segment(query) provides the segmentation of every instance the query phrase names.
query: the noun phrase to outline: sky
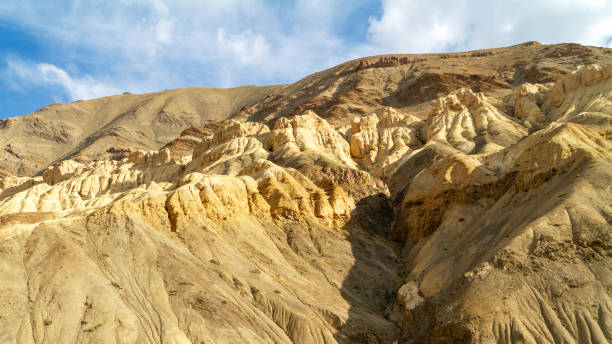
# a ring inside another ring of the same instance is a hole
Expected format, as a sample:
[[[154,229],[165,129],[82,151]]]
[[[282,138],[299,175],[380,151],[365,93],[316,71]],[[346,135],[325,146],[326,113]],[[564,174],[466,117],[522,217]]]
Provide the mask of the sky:
[[[506,46],[533,40],[546,44],[569,42],[612,48],[612,0],[539,0],[535,1],[455,0],[425,1],[407,0],[141,0],[1,0],[0,5],[0,118],[26,114],[52,103],[89,99],[126,92],[141,93],[184,87],[228,87],[290,83],[316,72],[358,57],[391,53],[449,52]]]

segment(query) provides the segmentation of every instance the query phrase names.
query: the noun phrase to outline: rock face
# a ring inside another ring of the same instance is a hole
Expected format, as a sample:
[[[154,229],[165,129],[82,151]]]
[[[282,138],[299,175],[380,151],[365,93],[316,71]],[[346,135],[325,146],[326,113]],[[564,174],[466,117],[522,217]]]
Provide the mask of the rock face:
[[[340,117],[333,106],[320,112],[308,109],[322,93],[307,96],[309,82],[323,82],[319,73],[238,110],[235,117],[180,129],[154,149],[131,144],[111,149],[106,159],[86,156],[89,145],[81,142],[68,159],[46,165],[40,160],[40,176],[13,175],[0,178],[0,343],[532,343],[606,343],[612,340],[612,66],[603,64],[562,69],[543,69],[550,61],[580,53],[606,62],[611,50],[566,45],[542,46],[533,43],[509,48],[434,56],[449,63],[506,56],[506,49],[546,52],[530,64],[513,63],[513,77],[503,82],[478,76],[470,88],[465,81],[431,87],[446,92],[426,101],[398,107],[380,103],[368,92],[358,102],[355,90],[345,93],[340,107],[350,103],[369,111]],[[363,77],[400,78],[387,69],[402,68],[432,60],[434,55],[372,58],[354,61],[326,72],[337,91],[354,86],[343,78]],[[53,116],[11,119],[2,123],[37,129],[62,148],[79,128],[69,120],[50,131]],[[268,104],[284,104],[309,98],[294,108],[263,108]],[[29,160],[26,150],[16,139],[9,148]],[[250,122],[243,115],[252,110]]]
[[[515,143],[527,134],[525,128],[516,123],[502,113],[486,99],[483,93],[475,93],[465,88],[461,88],[442,98],[439,98],[432,109],[427,121],[427,141],[436,141],[448,144],[465,153],[476,153],[491,147],[504,147]]]
[[[382,177],[392,176],[395,171],[394,167],[402,157],[407,156],[409,152],[422,146],[423,122],[408,114],[403,114],[392,108],[385,107],[379,113],[355,117],[351,123],[350,136],[350,155],[372,174]]]

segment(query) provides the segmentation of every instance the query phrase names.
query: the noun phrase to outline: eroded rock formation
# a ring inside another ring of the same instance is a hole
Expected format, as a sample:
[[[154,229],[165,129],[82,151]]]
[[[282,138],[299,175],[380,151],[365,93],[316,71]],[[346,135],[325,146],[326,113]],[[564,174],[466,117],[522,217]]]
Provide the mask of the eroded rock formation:
[[[296,106],[293,112],[271,112],[264,122],[246,120],[243,107],[235,118],[191,127],[151,151],[140,147],[114,148],[110,159],[64,159],[43,169],[39,176],[0,177],[0,343],[470,343],[605,343],[612,340],[612,173],[612,66],[592,65],[579,68],[553,83],[523,83],[483,93],[462,84],[429,102],[403,107],[371,103],[372,110],[342,119],[331,108],[322,113]],[[375,73],[380,68],[403,68],[420,61],[388,57],[357,62],[351,73]],[[505,54],[501,49],[438,58],[443,60],[482,59]],[[261,115],[265,104],[289,102],[280,92],[278,99],[266,98],[251,109]],[[76,137],[68,122],[57,138]],[[42,131],[50,122],[45,118],[32,122]],[[524,49],[549,49],[529,43]]]

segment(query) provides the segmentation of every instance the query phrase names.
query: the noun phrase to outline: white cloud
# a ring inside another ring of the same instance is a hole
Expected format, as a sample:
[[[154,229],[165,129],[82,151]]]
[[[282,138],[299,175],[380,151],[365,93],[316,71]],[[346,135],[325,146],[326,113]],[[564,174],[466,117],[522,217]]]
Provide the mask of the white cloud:
[[[174,26],[174,22],[170,20],[165,19],[159,21],[156,26],[156,35],[158,42],[167,44],[171,43],[172,39],[172,35]]]
[[[371,18],[369,31],[370,39],[376,49],[384,50],[384,52],[424,52],[444,50],[450,44],[456,42],[466,36],[466,21],[469,17],[460,9],[449,10],[445,5],[438,2],[406,1],[390,1],[383,1],[383,13],[381,18]]]
[[[548,43],[574,42],[583,44],[605,46],[608,38],[612,35],[612,2],[603,0],[595,1],[559,0],[525,1],[512,0],[504,1],[476,0],[468,1],[444,1],[428,2],[413,0],[382,0],[383,12],[381,16],[370,19],[368,50],[377,53],[394,53],[436,52],[466,50],[505,46],[533,40]]]
[[[238,64],[243,65],[258,63],[263,60],[270,58],[269,51],[269,45],[263,35],[259,34],[255,34],[249,30],[244,31],[238,34],[227,34],[224,28],[219,28],[217,31],[217,42],[220,50],[229,54]]]
[[[89,99],[118,93],[120,91],[113,87],[98,82],[88,75],[76,79],[72,77],[62,69],[50,64],[44,63],[40,63],[36,65],[36,69],[40,74],[44,82],[51,84],[55,84],[60,86],[66,90],[72,100],[85,99]]]
[[[172,42],[172,38],[174,29],[174,20],[170,16],[168,7],[160,0],[152,0],[152,6],[157,18],[157,22],[155,25],[155,31],[156,37],[158,42],[164,44],[169,44]]]
[[[106,80],[119,89],[140,92],[155,91],[160,89],[193,86],[237,86],[241,84],[265,84],[289,82],[328,66],[328,61],[341,62],[348,49],[333,32],[339,5],[349,12],[354,1],[344,0],[332,3],[325,1],[318,2],[302,0],[289,4],[269,4],[263,1],[244,1],[231,0],[216,2],[193,0],[172,1],[156,0],[126,0],[117,2],[89,1],[73,1],[42,2],[25,0],[18,4],[0,3],[0,19],[8,18],[35,35],[43,42],[50,42],[49,51],[63,59],[61,65],[76,62],[80,70]],[[72,77],[81,76],[76,69]],[[45,57],[38,62],[48,62]]]
[[[13,88],[28,87],[34,85],[41,85],[49,87],[55,87],[60,86],[72,101],[82,99],[89,99],[119,93],[117,88],[98,82],[88,75],[78,78],[71,77],[66,71],[51,64],[45,63],[28,63],[15,58],[11,58],[6,61],[7,65],[7,69],[4,73],[11,77]]]

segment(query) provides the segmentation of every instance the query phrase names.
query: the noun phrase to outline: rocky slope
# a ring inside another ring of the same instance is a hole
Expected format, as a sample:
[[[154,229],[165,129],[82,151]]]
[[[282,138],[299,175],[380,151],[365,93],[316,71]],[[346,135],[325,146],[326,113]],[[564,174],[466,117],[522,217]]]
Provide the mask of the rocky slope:
[[[74,149],[73,159],[60,159],[37,176],[5,176],[0,183],[0,343],[608,343],[612,338],[612,67],[609,50],[572,45],[544,46],[532,43],[514,47],[450,55],[380,57],[353,61],[282,88],[235,110],[233,118],[196,125],[158,143],[159,150],[140,150],[130,145],[106,160]],[[374,77],[403,79],[408,64],[457,61],[457,69],[477,68],[465,61],[480,59],[490,65],[503,57],[519,60],[536,55],[527,65],[508,72],[510,79],[476,77],[467,81],[443,69],[423,85],[420,76],[404,80],[405,103],[386,103],[375,97],[398,85],[372,83],[368,88],[350,88],[351,80],[370,80]],[[332,106],[320,105],[333,83],[348,91]],[[597,63],[579,67],[576,58]]]
[[[187,88],[148,94],[135,95],[130,93],[85,101],[78,101],[68,104],[53,104],[28,115],[0,120],[0,175],[35,175],[51,164],[69,158],[84,162],[94,160],[115,158],[130,150],[155,150],[176,137],[185,129],[194,125],[203,125],[209,122],[222,120],[227,118],[244,106],[253,103],[280,86],[258,87],[249,86],[229,89]]]
[[[571,72],[579,65],[597,64],[608,65],[612,63],[612,54],[609,49],[583,46],[576,44],[543,45],[536,42],[528,42],[516,46],[459,53],[407,55],[386,55],[357,59],[309,76],[295,83],[279,89],[237,113],[236,117],[259,121],[271,121],[281,116],[290,116],[311,109],[334,125],[345,125],[357,114],[369,114],[384,105],[418,113],[427,114],[432,101],[462,87],[477,92],[503,94],[524,83],[543,84],[554,82]]]

